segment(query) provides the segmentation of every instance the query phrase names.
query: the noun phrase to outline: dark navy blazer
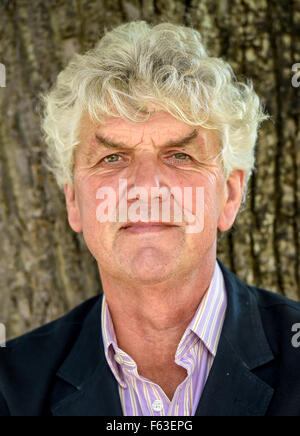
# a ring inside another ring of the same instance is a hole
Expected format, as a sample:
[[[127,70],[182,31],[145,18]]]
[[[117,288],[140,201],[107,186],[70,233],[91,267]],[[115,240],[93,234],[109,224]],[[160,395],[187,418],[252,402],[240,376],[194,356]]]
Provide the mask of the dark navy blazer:
[[[244,284],[218,260],[224,276],[228,301],[228,306],[216,356],[197,409],[196,416],[300,416],[300,342],[292,329],[294,325],[300,323],[300,304],[274,293]],[[8,342],[7,347],[0,349],[0,416],[35,416],[46,415],[69,416],[122,416],[117,383],[105,359],[101,333],[101,303],[102,299],[101,295],[88,300],[61,318]]]

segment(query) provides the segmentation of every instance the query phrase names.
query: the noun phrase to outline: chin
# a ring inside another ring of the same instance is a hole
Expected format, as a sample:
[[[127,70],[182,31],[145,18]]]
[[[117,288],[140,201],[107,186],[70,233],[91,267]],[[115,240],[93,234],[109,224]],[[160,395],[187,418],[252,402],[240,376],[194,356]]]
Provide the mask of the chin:
[[[152,248],[141,250],[132,257],[126,261],[126,268],[130,275],[133,280],[140,283],[147,284],[153,284],[161,282],[167,279],[173,275],[176,271],[178,266],[178,257],[176,261],[172,256],[168,259],[165,252],[163,253],[156,250]]]
[[[170,273],[155,271],[147,271],[143,270],[145,271],[140,271],[137,275],[136,271],[133,271],[131,277],[135,284],[146,285],[155,285],[163,282],[170,278],[175,272],[168,272]]]

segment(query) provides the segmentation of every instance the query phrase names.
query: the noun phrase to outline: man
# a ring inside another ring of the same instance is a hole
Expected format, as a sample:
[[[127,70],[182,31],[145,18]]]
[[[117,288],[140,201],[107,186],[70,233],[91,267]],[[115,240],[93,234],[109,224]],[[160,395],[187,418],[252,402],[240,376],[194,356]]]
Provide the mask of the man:
[[[300,304],[273,293],[244,284],[216,258],[217,231],[229,231],[245,198],[246,188],[254,163],[254,148],[259,124],[267,118],[251,85],[237,82],[229,65],[220,59],[208,56],[196,30],[166,23],[152,27],[143,22],[132,22],[118,27],[105,35],[94,49],[81,56],[77,54],[60,75],[54,88],[44,97],[45,107],[43,126],[51,166],[60,187],[64,189],[70,226],[76,232],[82,232],[89,250],[98,263],[104,294],[87,301],[60,319],[9,342],[1,352],[0,371],[0,415],[151,415],[155,416],[228,415],[300,415],[299,347],[295,337],[295,327],[300,321]]]

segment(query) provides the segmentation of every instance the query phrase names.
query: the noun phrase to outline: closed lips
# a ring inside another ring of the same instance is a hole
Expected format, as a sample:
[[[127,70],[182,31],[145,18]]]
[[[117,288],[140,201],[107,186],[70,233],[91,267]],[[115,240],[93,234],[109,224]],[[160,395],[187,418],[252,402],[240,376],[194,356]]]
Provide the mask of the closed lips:
[[[135,223],[128,223],[123,226],[122,225],[122,229],[126,229],[132,227],[146,228],[153,227],[157,227],[155,226],[162,227],[167,227],[165,226],[172,227],[176,226],[170,223],[156,222],[137,222]]]

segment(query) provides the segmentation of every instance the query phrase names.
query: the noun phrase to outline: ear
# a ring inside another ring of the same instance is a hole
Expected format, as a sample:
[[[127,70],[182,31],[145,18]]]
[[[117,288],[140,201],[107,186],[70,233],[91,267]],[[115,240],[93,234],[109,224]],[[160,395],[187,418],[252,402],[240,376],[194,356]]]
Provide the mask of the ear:
[[[74,187],[68,184],[64,184],[64,190],[65,196],[68,215],[68,220],[71,227],[76,233],[82,232],[82,226],[80,212],[79,207],[76,200],[75,191]]]
[[[243,195],[243,191],[245,180],[245,171],[241,170],[233,170],[230,174],[227,180],[224,188],[224,192],[222,206],[218,220],[218,229],[221,231],[225,231],[231,228],[233,224],[241,203]]]

